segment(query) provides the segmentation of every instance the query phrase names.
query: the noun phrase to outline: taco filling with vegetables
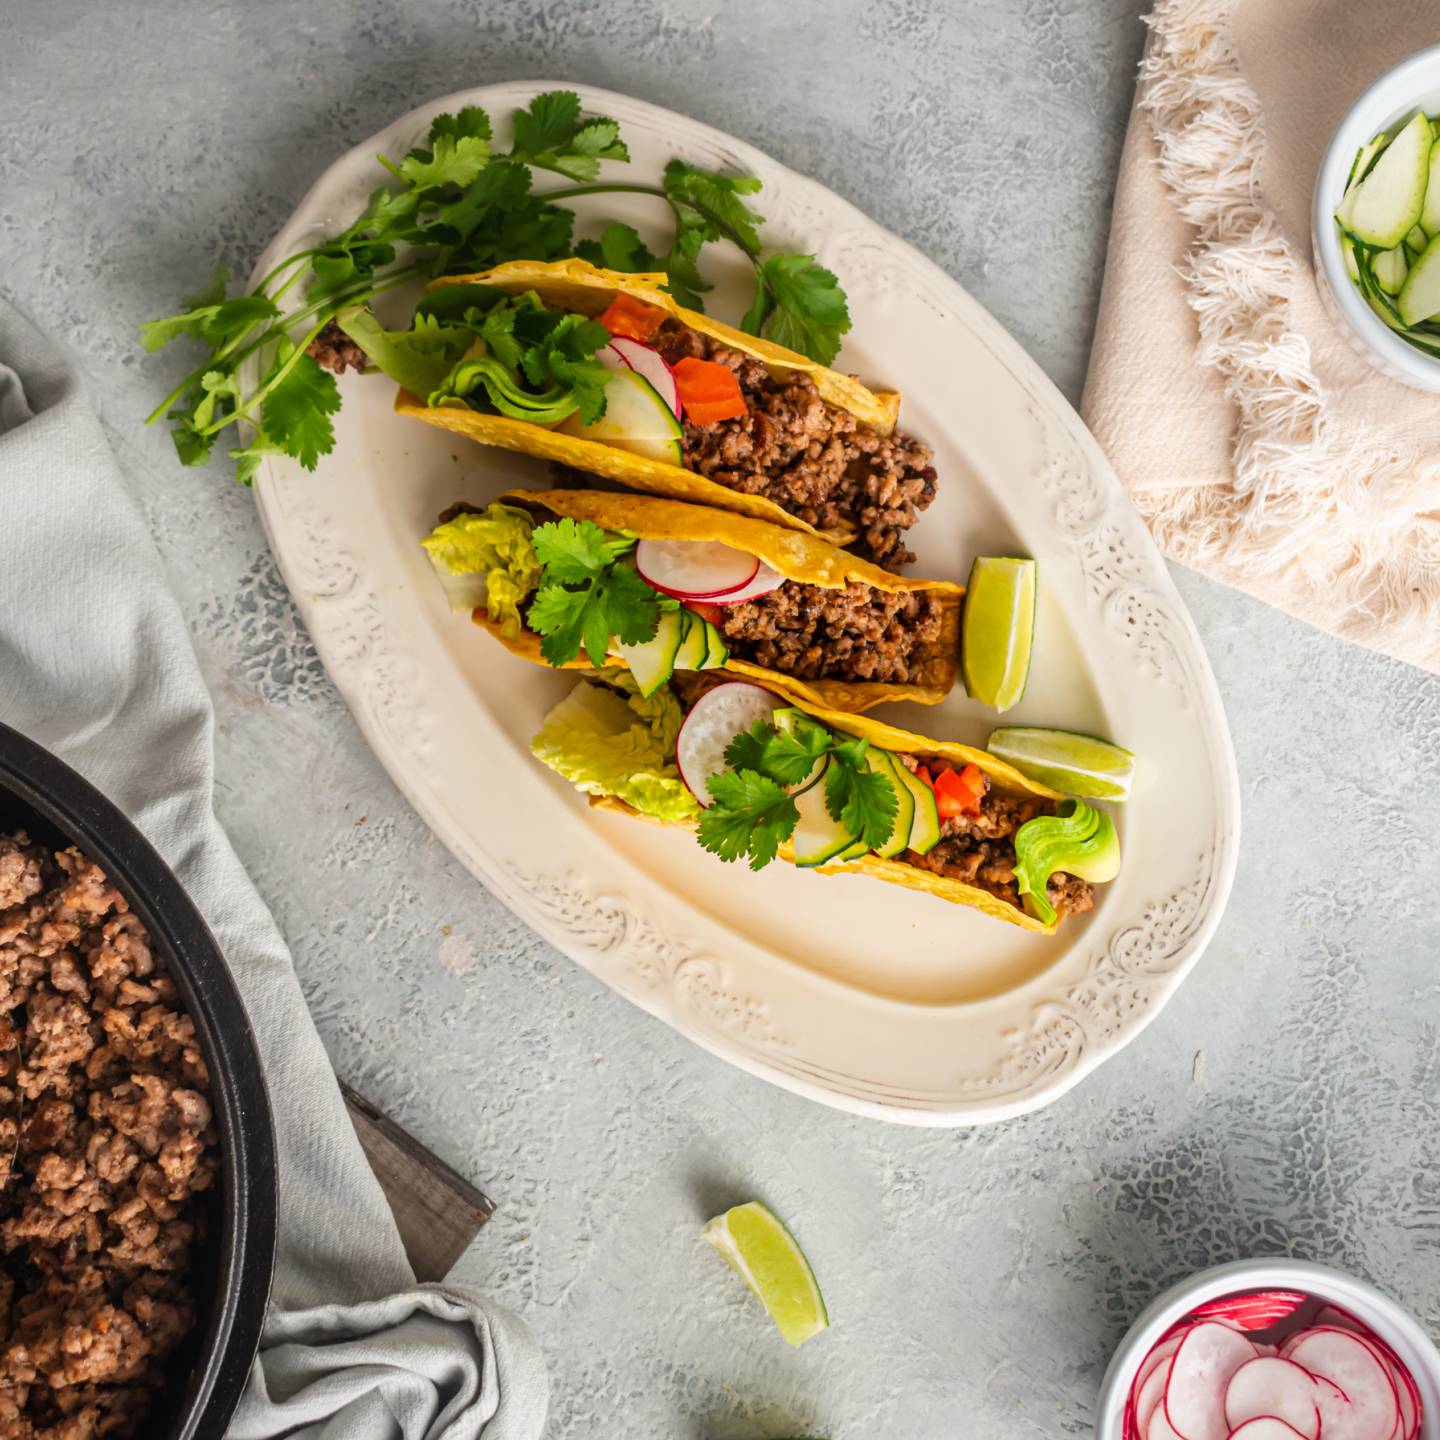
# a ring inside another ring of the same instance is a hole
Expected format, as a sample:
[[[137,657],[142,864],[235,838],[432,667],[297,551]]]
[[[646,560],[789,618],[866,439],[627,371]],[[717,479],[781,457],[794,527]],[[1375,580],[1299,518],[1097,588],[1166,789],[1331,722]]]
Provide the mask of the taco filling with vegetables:
[[[311,356],[334,372],[373,364],[401,385],[396,410],[486,443],[526,452],[669,498],[696,501],[823,535],[894,571],[911,559],[904,534],[936,496],[931,448],[895,430],[899,396],[878,394],[805,356],[680,307],[653,276],[620,274],[571,259],[551,264],[518,260],[477,275],[435,281],[406,331],[385,331],[367,309],[344,310],[310,347]]]
[[[938,703],[956,682],[963,587],[946,582],[905,580],[807,533],[676,501],[590,490],[512,491],[489,507],[453,506],[423,543],[454,610],[471,612],[473,620],[522,658],[555,666],[622,666],[632,673],[642,695],[652,695],[676,673],[723,669],[757,679],[824,707],[856,713],[888,699]]]
[[[791,697],[748,682],[682,676],[672,688],[684,721],[650,742],[644,782],[661,785],[659,802],[610,778],[614,764],[557,762],[557,732],[569,738],[561,753],[607,756],[610,746],[627,751],[644,720],[632,710],[639,696],[628,676],[617,690],[605,673],[582,684],[552,712],[531,748],[538,758],[590,795],[592,804],[695,831],[700,844],[726,862],[744,859],[756,870],[778,858],[826,873],[864,874],[975,908],[1037,933],[1052,933],[1062,920],[1094,907],[1094,886],[1116,878],[1121,853],[1113,820],[1098,808],[1041,786],[984,751],[924,738],[871,720],[790,702]]]

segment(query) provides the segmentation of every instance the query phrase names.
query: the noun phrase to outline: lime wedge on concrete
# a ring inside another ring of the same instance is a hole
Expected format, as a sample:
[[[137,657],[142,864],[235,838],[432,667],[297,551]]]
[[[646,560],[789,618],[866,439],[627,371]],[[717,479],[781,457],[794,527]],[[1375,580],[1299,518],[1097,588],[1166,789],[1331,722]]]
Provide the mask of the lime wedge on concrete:
[[[828,1327],[828,1316],[821,1292],[803,1252],[781,1221],[761,1203],[753,1202],[733,1208],[708,1222],[701,1231],[704,1238],[719,1251],[763,1304],[787,1343],[796,1347]]]
[[[1033,643],[1036,591],[1036,565],[1033,560],[1003,557],[978,557],[973,563],[967,587],[963,622],[962,651],[964,679],[970,696],[1003,712],[1022,699],[1028,678]]]
[[[986,749],[1027,776],[1071,796],[1123,801],[1129,798],[1135,764],[1133,752],[1096,737],[1079,733],[1035,727],[1007,727],[993,730]]]

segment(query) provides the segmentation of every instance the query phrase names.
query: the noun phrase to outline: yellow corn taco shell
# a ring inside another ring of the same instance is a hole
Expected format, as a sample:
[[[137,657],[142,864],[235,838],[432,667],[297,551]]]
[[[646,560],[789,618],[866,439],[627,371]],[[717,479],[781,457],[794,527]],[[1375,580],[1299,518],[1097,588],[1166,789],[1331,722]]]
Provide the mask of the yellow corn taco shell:
[[[679,306],[662,288],[664,274],[626,274],[600,269],[576,258],[557,262],[513,261],[475,275],[442,278],[431,286],[481,282],[516,294],[534,290],[547,305],[593,316],[605,310],[617,291],[678,317],[687,326],[741,352],[760,358],[776,372],[809,374],[824,400],[848,411],[869,428],[886,435],[893,430],[899,411],[899,395],[873,392],[855,380],[785,348]],[[396,396],[394,410],[478,441],[569,465],[648,493],[705,504],[811,533],[822,533],[836,544],[848,544],[857,533],[852,526],[819,532],[768,499],[738,492],[682,467],[635,454],[598,441],[563,434],[529,422],[457,408],[429,406],[402,388]]]
[[[910,683],[796,679],[737,658],[727,659],[722,670],[777,690],[800,703],[838,712],[860,713],[886,701],[908,700],[926,705],[941,702],[957,681],[963,587],[952,582],[905,579],[833,546],[813,534],[782,528],[764,521],[656,497],[587,490],[515,491],[502,495],[501,503],[578,520],[589,520],[607,530],[622,531],[642,539],[716,541],[755,555],[788,579],[835,589],[857,580],[888,592],[921,591],[937,593],[942,611],[940,637],[916,656],[919,677]],[[481,606],[473,612],[472,619],[518,657],[543,664],[538,635],[524,627],[513,637],[506,637]],[[590,669],[589,661],[581,655],[566,668]]]
[[[986,751],[954,742],[932,740],[867,717],[818,708],[799,697],[789,696],[797,705],[829,727],[870,741],[873,747],[898,753],[942,757],[959,766],[972,763],[979,767],[1002,793],[1062,800],[1060,793],[1030,779]],[[1045,924],[986,890],[892,859],[883,859],[872,852],[855,860],[816,867],[817,873],[867,876],[979,910],[986,914],[1036,934],[1053,935],[1061,921]],[[590,806],[649,820],[622,800],[606,796],[591,796]],[[694,821],[651,821],[671,828],[696,829]],[[779,857],[793,864],[793,851],[788,843],[780,847]]]

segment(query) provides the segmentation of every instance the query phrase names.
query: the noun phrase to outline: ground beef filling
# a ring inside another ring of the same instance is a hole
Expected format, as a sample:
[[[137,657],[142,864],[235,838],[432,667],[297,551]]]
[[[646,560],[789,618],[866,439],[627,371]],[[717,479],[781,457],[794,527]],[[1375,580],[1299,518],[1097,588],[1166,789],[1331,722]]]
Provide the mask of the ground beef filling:
[[[329,321],[307,348],[307,353],[323,368],[337,374],[342,374],[351,369],[363,370],[369,362],[366,352],[333,320]]]
[[[730,651],[734,656],[796,678],[904,683],[913,679],[918,654],[940,638],[942,610],[931,593],[923,591],[886,592],[858,582],[839,590],[788,581],[769,594],[740,604],[720,607],[718,622]]]
[[[925,855],[907,850],[901,858],[909,864],[985,890],[1020,909],[1021,900],[1015,881],[1014,835],[1023,824],[1037,816],[1055,814],[1056,804],[1046,799],[1005,795],[988,788],[976,811],[942,819],[940,841]],[[1082,913],[1094,907],[1093,885],[1058,871],[1047,883],[1047,898],[1060,917]],[[932,775],[951,766],[947,761],[920,757]],[[917,762],[909,756],[901,757],[913,771]]]
[[[54,853],[19,834],[0,836],[0,1312],[0,1440],[86,1440],[143,1435],[147,1411],[166,1380],[165,1361],[195,1322],[188,1261],[205,1220],[197,1196],[215,1183],[219,1163],[207,1068],[172,981],[152,955],[148,934],[101,870],[73,847]]]
[[[670,318],[657,333],[654,344],[672,364],[685,357],[715,360],[735,371],[748,406],[744,416],[707,425],[684,422],[683,461],[686,467],[734,490],[767,498],[820,530],[845,525],[859,529],[857,549],[882,566],[897,570],[914,557],[903,544],[904,533],[935,497],[936,479],[931,448],[898,432],[884,437],[864,427],[848,412],[825,403],[810,378],[799,373],[785,380],[773,377],[763,362],[720,344]]]

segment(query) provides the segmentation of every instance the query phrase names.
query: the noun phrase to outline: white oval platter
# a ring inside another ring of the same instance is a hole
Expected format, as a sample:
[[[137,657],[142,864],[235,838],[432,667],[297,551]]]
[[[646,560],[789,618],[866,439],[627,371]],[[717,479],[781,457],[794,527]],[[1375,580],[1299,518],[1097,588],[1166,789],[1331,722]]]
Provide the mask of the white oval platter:
[[[1005,722],[1055,725],[1114,736],[1141,756],[1133,800],[1117,811],[1126,863],[1092,912],[1048,940],[901,888],[773,866],[759,874],[723,864],[676,834],[600,813],[528,755],[528,739],[573,679],[516,661],[443,603],[417,541],[457,498],[483,501],[516,484],[547,484],[541,465],[394,416],[384,377],[345,376],[336,447],[313,474],[284,458],[263,465],[255,487],[260,514],[279,565],[325,664],[382,764],[440,839],[529,925],[615,990],[733,1064],[830,1105],[895,1121],[952,1126],[1011,1117],[1052,1101],[1137,1034],[1175,990],[1211,937],[1231,887],[1238,845],[1239,791],[1224,713],[1199,640],[1159,555],[1092,437],[1033,361],[961,287],[915,250],[815,182],[693,120],[617,94],[580,86],[585,110],[619,119],[636,178],[658,176],[668,157],[759,176],[767,244],[817,254],[847,289],[854,324],[838,365],[904,395],[902,425],[935,446],[940,495],[912,534],[916,574],[964,580],[974,554],[1023,553],[1039,560],[1042,593],[1030,691]],[[413,111],[333,164],[313,187],[256,269],[344,227],[384,177],[375,156],[401,154],[422,139],[433,114],[469,103],[486,107],[504,144],[511,112],[551,84],[515,81],[451,95]],[[939,707],[891,706],[878,713],[900,725],[983,744],[995,717],[959,693]],[[643,197],[609,195],[575,202],[581,234],[621,218],[658,244],[665,207]],[[714,245],[715,314],[739,316],[745,262]]]

